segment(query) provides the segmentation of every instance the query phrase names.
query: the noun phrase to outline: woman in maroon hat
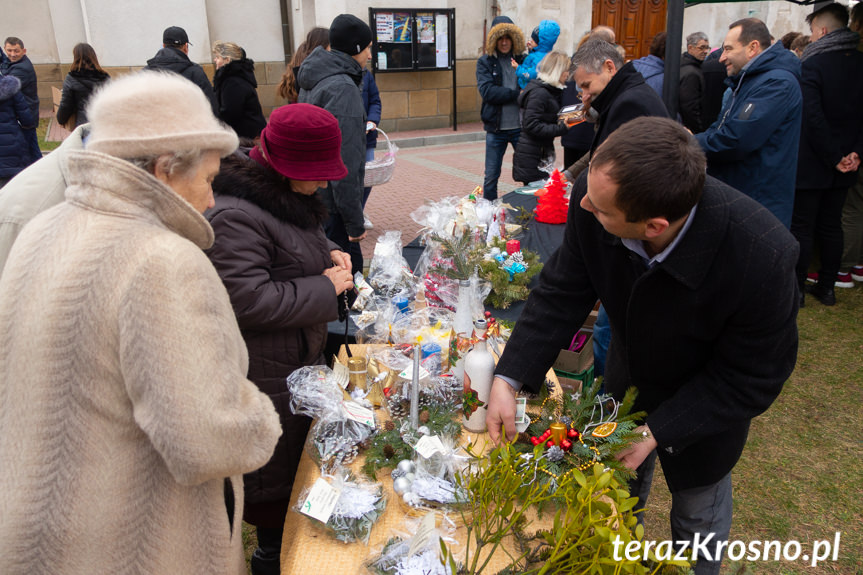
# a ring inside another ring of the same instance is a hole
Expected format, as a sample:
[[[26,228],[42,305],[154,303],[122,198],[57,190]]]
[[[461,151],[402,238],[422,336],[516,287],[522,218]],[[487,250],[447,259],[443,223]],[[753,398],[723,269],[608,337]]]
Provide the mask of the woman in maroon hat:
[[[272,458],[261,470],[245,475],[245,521],[257,527],[258,544],[251,561],[253,575],[278,574],[282,532],[295,474],[311,420],[291,414],[285,378],[301,366],[323,364],[328,322],[338,318],[337,296],[353,287],[350,257],[325,237],[322,225],[328,214],[316,192],[329,181],[342,179],[348,173],[340,157],[341,135],[336,118],[326,110],[307,104],[294,104],[275,109],[256,146],[247,156],[240,151],[222,160],[221,169],[213,184],[216,205],[205,214],[215,231],[215,244],[207,252],[227,289],[249,352],[249,378],[269,395],[280,415],[283,432]]]

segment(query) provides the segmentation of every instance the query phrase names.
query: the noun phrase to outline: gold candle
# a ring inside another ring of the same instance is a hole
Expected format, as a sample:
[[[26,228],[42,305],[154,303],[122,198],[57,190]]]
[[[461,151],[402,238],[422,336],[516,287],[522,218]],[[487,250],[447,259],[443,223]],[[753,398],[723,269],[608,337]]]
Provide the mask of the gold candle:
[[[357,389],[366,390],[367,386],[367,370],[366,359],[363,357],[353,357],[348,359],[347,364],[349,372],[349,380],[352,386]]]
[[[554,442],[555,445],[560,446],[562,441],[566,438],[566,426],[560,422],[556,422],[551,424],[549,428],[551,432],[551,438]]]

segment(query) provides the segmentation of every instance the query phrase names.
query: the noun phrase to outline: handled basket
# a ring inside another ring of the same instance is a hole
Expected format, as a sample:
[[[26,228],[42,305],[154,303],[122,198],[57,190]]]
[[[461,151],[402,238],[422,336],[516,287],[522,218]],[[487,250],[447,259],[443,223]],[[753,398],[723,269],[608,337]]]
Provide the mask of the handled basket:
[[[383,135],[386,140],[387,146],[387,150],[384,154],[376,155],[375,159],[365,164],[364,187],[371,187],[383,184],[390,180],[394,171],[395,165],[395,157],[398,147],[392,143],[386,133],[378,127],[377,129],[378,133]]]

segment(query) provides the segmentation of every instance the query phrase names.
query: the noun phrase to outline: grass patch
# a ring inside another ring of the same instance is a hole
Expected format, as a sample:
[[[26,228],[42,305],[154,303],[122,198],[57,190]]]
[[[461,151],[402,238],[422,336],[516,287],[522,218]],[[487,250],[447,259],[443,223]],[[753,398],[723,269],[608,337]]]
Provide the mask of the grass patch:
[[[36,129],[40,149],[44,152],[49,152],[59,147],[62,142],[49,142],[45,141],[45,138],[51,118],[40,118],[39,124]]]

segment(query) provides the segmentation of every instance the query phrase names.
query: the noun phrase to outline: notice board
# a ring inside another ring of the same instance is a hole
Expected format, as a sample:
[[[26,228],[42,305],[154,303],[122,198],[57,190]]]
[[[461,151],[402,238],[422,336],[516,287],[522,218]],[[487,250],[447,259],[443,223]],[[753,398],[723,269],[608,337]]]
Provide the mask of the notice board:
[[[373,32],[372,53],[372,68],[375,73],[398,72],[430,70],[452,70],[455,65],[455,46],[454,27],[455,9],[415,9],[369,8],[370,26]]]

